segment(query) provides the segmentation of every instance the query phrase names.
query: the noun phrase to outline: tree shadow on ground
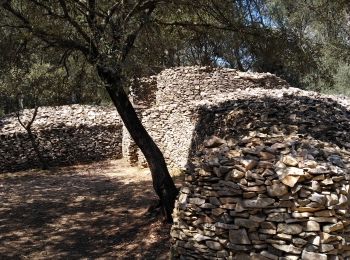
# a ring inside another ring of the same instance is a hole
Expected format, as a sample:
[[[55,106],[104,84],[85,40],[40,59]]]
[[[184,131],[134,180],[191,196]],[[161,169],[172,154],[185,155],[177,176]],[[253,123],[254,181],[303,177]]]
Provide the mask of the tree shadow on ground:
[[[341,148],[345,148],[350,149],[350,110],[331,99],[317,99],[305,96],[285,95],[280,98],[273,98],[269,97],[231,100],[209,107],[204,106],[199,109],[199,118],[193,133],[191,147],[188,158],[189,163],[192,159],[201,148],[205,139],[213,135],[226,139],[230,139],[237,143],[241,142],[242,138],[254,132],[258,134],[273,134],[278,135],[282,138],[293,133],[300,136],[308,136],[316,140],[337,145]],[[278,137],[277,139],[270,142],[278,141]]]
[[[7,174],[0,176],[0,199],[2,203],[0,210],[0,259],[83,259],[109,258],[126,259],[152,259],[166,257],[169,246],[169,226],[165,226],[155,217],[147,214],[147,207],[156,199],[149,174],[143,172],[141,177],[135,172],[124,173],[127,169],[101,162],[97,164],[74,167],[68,167],[44,172],[35,170],[24,173],[13,174]]]

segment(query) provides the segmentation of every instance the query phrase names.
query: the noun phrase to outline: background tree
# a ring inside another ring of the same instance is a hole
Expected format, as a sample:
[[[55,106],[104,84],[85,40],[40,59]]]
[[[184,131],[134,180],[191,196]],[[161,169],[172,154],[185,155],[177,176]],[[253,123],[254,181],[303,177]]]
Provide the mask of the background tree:
[[[178,192],[168,172],[163,155],[142,125],[135,112],[123,88],[125,71],[128,58],[136,40],[144,27],[149,23],[155,10],[163,1],[152,0],[126,1],[95,1],[91,0],[86,2],[70,0],[48,1],[43,2],[34,0],[26,1],[9,1],[2,1],[2,12],[11,28],[23,33],[27,33],[46,44],[50,48],[54,48],[62,53],[62,59],[67,60],[70,54],[78,52],[84,55],[86,59],[96,70],[101,80],[105,83],[105,87],[111,99],[130,134],[145,155],[152,174],[154,188],[160,200],[168,221],[171,221],[171,215],[175,199]]]
[[[298,85],[304,88],[327,92],[331,92],[349,94],[349,80],[347,71],[349,71],[349,32],[349,10],[349,2],[341,0],[333,1],[320,0],[314,1],[285,1],[275,0],[273,1],[266,1],[270,18],[274,23],[274,27],[279,30],[288,30],[294,32],[294,38],[298,39],[302,48],[305,53],[311,53],[307,59],[303,59],[304,66],[300,68],[297,72],[300,76]],[[309,67],[304,71],[301,69]]]
[[[46,84],[40,105],[47,105],[51,106],[77,103],[100,104],[105,102],[106,98],[106,94],[102,83],[97,74],[81,55],[73,54],[63,61],[61,55],[53,49],[45,48],[46,46],[34,39],[25,38],[25,36],[12,33],[12,36],[4,32],[9,32],[9,29],[2,27],[0,33],[3,37],[0,42],[1,48],[0,55],[2,62],[0,65],[0,97],[0,115],[9,113],[17,110],[17,103],[13,94],[18,89],[17,80],[20,81],[22,76],[27,73],[32,73],[33,69],[37,69],[39,74],[41,69],[46,71],[45,67],[50,67],[49,73],[53,73],[56,77],[52,83],[53,78],[47,75],[47,80],[53,84]],[[15,76],[20,78],[16,80]]]
[[[177,49],[177,55],[181,57],[180,64],[190,64],[224,66],[241,70],[247,70],[261,72],[271,72],[285,79],[294,86],[326,92],[332,91],[346,94],[348,90],[347,77],[349,53],[349,6],[348,1],[339,0],[330,2],[323,0],[309,2],[299,1],[257,0],[213,1],[207,0],[188,3],[185,8],[168,7],[179,11],[166,15],[169,11],[163,9],[164,15],[157,18],[159,24],[167,26],[185,36],[181,41],[180,49]]]
[[[42,154],[37,136],[32,132],[32,127],[37,115],[40,104],[44,104],[51,98],[50,87],[51,84],[57,84],[57,80],[60,78],[59,71],[55,70],[47,64],[34,63],[28,71],[14,67],[10,70],[6,77],[1,80],[0,87],[1,93],[5,94],[12,101],[11,107],[16,107],[15,113],[19,123],[26,131],[30,142],[39,162],[42,169],[47,169],[48,165]],[[24,109],[29,107],[33,110]]]

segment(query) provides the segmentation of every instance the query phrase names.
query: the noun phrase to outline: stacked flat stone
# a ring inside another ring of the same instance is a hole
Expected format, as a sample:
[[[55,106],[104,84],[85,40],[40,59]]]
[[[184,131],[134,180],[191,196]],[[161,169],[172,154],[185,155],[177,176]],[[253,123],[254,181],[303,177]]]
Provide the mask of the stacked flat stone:
[[[272,74],[268,73],[261,73],[241,72],[234,69],[203,67],[195,67],[180,67],[173,69],[168,69],[161,72],[158,76],[156,99],[156,103],[160,105],[167,103],[176,103],[181,106],[186,104],[195,100],[202,100],[217,95],[228,94],[238,89],[254,88],[258,87],[268,89],[274,89],[288,86],[288,83]]]
[[[106,107],[75,105],[70,106],[50,107],[40,107],[38,111],[37,117],[33,123],[32,130],[39,143],[39,147],[43,156],[51,166],[64,165],[68,165],[80,162],[87,162],[113,158],[122,158],[122,123],[115,109]],[[4,172],[20,170],[32,168],[39,166],[39,162],[26,132],[20,125],[15,115],[11,115],[0,119],[0,172]],[[19,117],[25,122],[31,119],[33,110],[24,110],[23,114]]]
[[[327,126],[336,128],[334,123],[337,122],[340,126],[347,123],[342,129],[331,132],[330,135],[338,136],[341,132],[348,134],[347,127],[350,127],[349,119],[334,119],[333,117],[343,113],[336,110],[337,104],[350,110],[350,99],[343,97],[321,95],[315,92],[305,91],[292,87],[276,89],[265,89],[256,87],[239,90],[233,89],[231,93],[226,93],[219,95],[214,95],[202,100],[196,100],[187,103],[183,102],[170,104],[166,103],[162,105],[152,107],[142,111],[142,121],[145,127],[160,148],[164,155],[168,164],[172,168],[176,168],[185,169],[191,156],[192,151],[196,150],[203,140],[204,137],[215,133],[218,129],[222,129],[222,135],[226,134],[225,120],[218,115],[228,113],[232,115],[241,115],[240,121],[244,121],[247,126],[250,120],[244,119],[251,104],[260,104],[256,111],[258,115],[251,119],[253,122],[263,117],[269,118],[269,114],[278,111],[289,110],[288,116],[282,113],[278,116],[286,119],[283,128],[292,130],[294,124],[293,120],[302,124],[303,132],[307,132],[309,128],[315,129],[315,132],[323,132],[316,129],[318,123],[313,121],[309,123],[307,118],[302,123],[303,111],[310,107],[315,110],[315,116],[319,115],[318,122],[324,121],[323,129]],[[144,162],[142,154],[136,148],[138,162]],[[327,114],[317,113],[321,109],[328,111],[333,111]],[[350,139],[341,144],[350,148]],[[323,105],[329,103],[324,109]],[[299,106],[304,109],[299,111]],[[260,111],[265,115],[259,115]],[[275,117],[276,122],[280,119]],[[232,111],[235,106],[238,108]],[[232,126],[233,130],[237,126]],[[271,109],[268,107],[271,103]]]
[[[349,255],[349,217],[348,213],[350,154],[350,99],[322,95],[292,88],[267,90],[255,88],[236,92],[224,101],[219,96],[199,102],[195,110],[196,126],[193,132],[193,141],[188,155],[189,169],[186,177],[187,181],[182,189],[174,211],[174,224],[172,229],[173,249],[176,257],[184,259],[330,259],[347,259]],[[210,139],[206,140],[209,136],[219,136]]]
[[[186,176],[187,182],[181,190],[174,212],[174,224],[171,231],[173,247],[176,258],[185,259],[325,259],[348,259],[350,255],[350,214],[349,210],[350,151],[334,145],[294,134],[287,136],[250,133],[237,142],[214,137],[205,142],[205,147],[194,161],[194,167]],[[321,152],[325,160],[319,160]]]
[[[287,82],[269,73],[256,73],[242,72],[232,69],[201,67],[195,66],[193,67],[181,67],[164,70],[159,74],[150,78],[142,78],[131,85],[131,97],[142,121],[147,130],[161,149],[169,166],[173,168],[185,168],[186,166],[197,118],[196,109],[201,102],[210,101],[214,99],[216,103],[227,100],[235,96],[242,91],[248,92],[252,89],[258,88],[271,89],[289,88]],[[146,165],[145,160],[141,152],[127,134],[124,134],[123,143],[123,155],[132,164]]]
[[[158,86],[157,85],[157,76],[151,76],[149,77],[144,77],[139,79],[135,79],[130,85],[130,98],[136,107],[148,108],[156,104],[156,95]]]

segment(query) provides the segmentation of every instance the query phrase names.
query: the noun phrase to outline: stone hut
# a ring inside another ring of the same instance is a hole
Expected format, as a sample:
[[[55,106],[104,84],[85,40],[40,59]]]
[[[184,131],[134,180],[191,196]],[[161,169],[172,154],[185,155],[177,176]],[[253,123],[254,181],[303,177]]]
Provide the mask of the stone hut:
[[[188,259],[350,259],[349,191],[350,187],[350,100],[325,97],[312,93],[289,88],[270,91],[256,89],[236,96],[235,100],[204,106],[196,130],[201,138],[189,160],[191,165],[186,175],[186,182],[180,193],[174,213],[174,224],[172,228],[174,258]]]
[[[186,169],[186,180],[175,206],[172,230],[172,255],[174,259],[306,259],[350,259],[350,249],[349,193],[350,187],[350,100],[344,97],[327,96],[290,87],[286,82],[270,74],[241,73],[234,70],[192,67],[166,70],[152,80],[154,94],[146,96],[152,98],[138,111],[146,128],[161,148],[170,166]],[[135,148],[133,162],[143,163],[142,157]],[[135,105],[142,96],[135,95],[134,99]]]
[[[288,84],[283,80],[271,74],[265,73],[246,73],[231,69],[200,67],[180,67],[178,68],[165,70],[158,75],[146,79],[142,79],[132,86],[131,95],[134,104],[145,127],[162,151],[170,168],[186,168],[189,155],[191,148],[193,136],[198,118],[197,110],[205,102],[221,102],[228,99],[236,93],[245,89],[252,89],[257,88],[272,89],[288,87]],[[145,160],[140,152],[127,135],[125,135],[123,141],[123,154],[133,165],[145,165]]]

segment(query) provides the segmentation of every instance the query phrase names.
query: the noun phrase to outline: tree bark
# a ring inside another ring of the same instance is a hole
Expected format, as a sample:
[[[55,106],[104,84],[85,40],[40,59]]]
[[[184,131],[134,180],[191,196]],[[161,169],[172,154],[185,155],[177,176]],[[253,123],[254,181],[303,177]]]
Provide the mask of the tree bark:
[[[166,217],[167,222],[171,223],[173,219],[171,215],[174,207],[174,204],[178,191],[168,171],[165,160],[162,153],[142,124],[136,113],[123,88],[121,77],[117,70],[97,65],[97,70],[100,77],[106,84],[106,89],[122,120],[125,126],[128,130],[131,136],[143,153],[148,163],[152,175],[153,187],[157,195],[159,196],[162,209]]]
[[[37,156],[42,169],[44,170],[48,169],[48,165],[47,163],[41,154],[39,147],[39,146],[36,141],[35,135],[32,132],[31,128],[33,123],[36,118],[39,106],[35,106],[34,111],[32,115],[32,117],[28,123],[24,123],[20,118],[20,110],[19,112],[20,106],[19,106],[17,112],[16,110],[16,113],[18,121],[22,127],[26,130],[30,141],[35,152]]]
[[[30,128],[28,129],[26,129],[30,140],[32,144],[34,150],[37,155],[38,158],[42,169],[45,170],[49,169],[48,168],[48,165],[45,160],[42,156],[40,151],[39,148],[38,144],[37,144],[34,136]]]

